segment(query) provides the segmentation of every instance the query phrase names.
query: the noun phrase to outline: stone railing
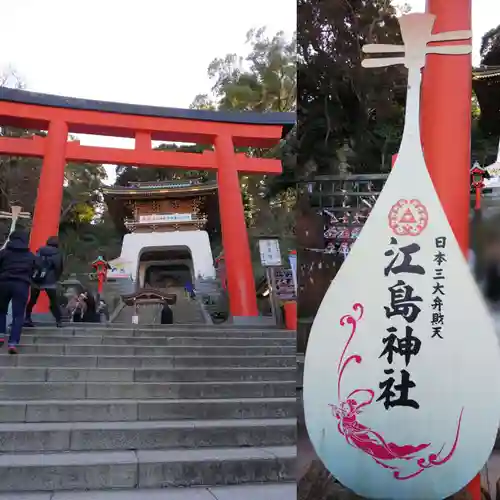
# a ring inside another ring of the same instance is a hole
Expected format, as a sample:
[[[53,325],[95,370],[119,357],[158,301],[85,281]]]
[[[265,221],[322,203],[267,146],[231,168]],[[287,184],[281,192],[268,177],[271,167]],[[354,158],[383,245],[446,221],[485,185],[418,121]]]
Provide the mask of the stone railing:
[[[229,302],[227,293],[223,288],[219,279],[215,278],[198,278],[195,282],[196,295],[202,307],[210,316],[214,322],[218,322],[220,320],[229,318]]]

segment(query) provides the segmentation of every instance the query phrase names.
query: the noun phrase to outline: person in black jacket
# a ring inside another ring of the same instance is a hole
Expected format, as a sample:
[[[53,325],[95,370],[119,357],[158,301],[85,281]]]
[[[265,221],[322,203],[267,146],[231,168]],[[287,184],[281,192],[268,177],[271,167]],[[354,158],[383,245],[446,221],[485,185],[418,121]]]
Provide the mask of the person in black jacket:
[[[63,259],[59,248],[58,237],[52,236],[47,241],[47,245],[39,249],[37,253],[39,270],[43,268],[43,275],[36,280],[32,279],[31,297],[26,310],[26,315],[25,326],[30,327],[34,327],[31,316],[33,309],[42,290],[46,292],[49,298],[51,312],[55,319],[57,327],[61,327],[61,311],[58,303],[57,290],[57,284],[63,272]]]
[[[21,230],[15,230],[11,235],[5,249],[0,251],[0,346],[4,344],[5,340],[7,316],[9,304],[12,300],[12,322],[11,331],[8,343],[9,353],[16,354],[21,335],[26,305],[28,300],[32,275],[36,266],[36,258],[29,249],[29,234]]]
[[[100,321],[100,316],[97,310],[97,304],[94,295],[88,289],[85,293],[85,300],[86,306],[85,311],[82,317],[82,322],[99,323]]]
[[[165,301],[162,308],[160,320],[161,324],[173,324],[173,312],[166,301]]]

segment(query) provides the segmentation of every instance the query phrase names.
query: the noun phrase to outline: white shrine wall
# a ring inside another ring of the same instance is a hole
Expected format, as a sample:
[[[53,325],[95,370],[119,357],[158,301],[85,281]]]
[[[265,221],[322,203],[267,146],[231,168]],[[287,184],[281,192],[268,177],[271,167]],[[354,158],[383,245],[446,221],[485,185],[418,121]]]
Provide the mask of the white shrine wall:
[[[148,233],[136,233],[126,234],[123,239],[120,257],[116,260],[123,262],[127,273],[131,275],[133,280],[137,281],[141,272],[140,259],[141,255],[146,251],[164,251],[172,248],[187,247],[191,253],[192,261],[192,271],[195,277],[199,275],[206,278],[215,278],[215,271],[212,252],[207,231],[198,230],[193,231],[154,232]],[[152,262],[146,262],[141,274],[143,278],[146,269]]]

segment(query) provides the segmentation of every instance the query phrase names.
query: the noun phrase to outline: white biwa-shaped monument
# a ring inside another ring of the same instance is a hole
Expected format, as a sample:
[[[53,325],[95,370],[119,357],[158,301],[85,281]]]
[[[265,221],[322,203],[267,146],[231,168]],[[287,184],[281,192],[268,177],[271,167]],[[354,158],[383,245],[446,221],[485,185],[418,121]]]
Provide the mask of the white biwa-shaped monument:
[[[452,231],[426,167],[421,145],[419,120],[420,114],[421,71],[429,53],[450,57],[471,52],[469,30],[432,35],[435,16],[428,14],[410,14],[399,19],[405,46],[369,45],[363,47],[365,53],[405,53],[404,57],[366,59],[362,65],[369,68],[403,64],[408,68],[408,87],[405,126],[400,152],[395,165],[357,241],[326,294],[313,324],[306,355],[304,379],[304,405],[308,432],[317,453],[334,477],[361,496],[384,499],[442,500],[463,488],[483,467],[494,445],[500,418],[500,352],[493,322]],[[428,46],[429,42],[467,40],[467,45]]]

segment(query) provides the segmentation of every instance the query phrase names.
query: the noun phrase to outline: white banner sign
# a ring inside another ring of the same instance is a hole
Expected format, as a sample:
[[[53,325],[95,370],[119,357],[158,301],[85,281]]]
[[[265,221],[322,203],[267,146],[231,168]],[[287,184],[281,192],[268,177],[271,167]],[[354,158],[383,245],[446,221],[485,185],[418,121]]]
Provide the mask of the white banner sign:
[[[492,178],[497,178],[497,183],[498,181],[498,177],[500,177],[500,143],[499,146],[497,158],[497,161],[493,164],[487,167],[486,169],[488,173]],[[485,184],[488,185],[488,180],[486,180]]]
[[[259,247],[261,262],[262,266],[267,267],[277,266],[281,266],[282,261],[281,256],[279,240],[277,239],[260,239],[259,242]]]
[[[500,177],[500,163],[496,163],[486,168],[486,170],[491,177],[494,181],[498,182],[498,177]],[[489,184],[488,179],[485,180],[485,185],[488,186]]]
[[[107,272],[107,277],[110,278],[126,277],[130,277],[131,273],[130,266],[131,268],[131,262],[127,261],[118,258],[108,262],[110,267]]]
[[[139,218],[139,222],[149,223],[152,222],[187,222],[192,221],[192,213],[177,213],[175,214],[162,214],[140,215]]]
[[[304,406],[308,432],[317,453],[335,478],[362,497],[405,500],[441,500],[454,494],[468,484],[487,462],[496,438],[500,414],[500,352],[493,322],[446,217],[426,168],[421,146],[419,124],[421,67],[424,63],[434,21],[434,15],[414,14],[402,17],[401,26],[408,57],[409,76],[408,109],[400,154],[384,188],[358,239],[325,296],[313,324],[306,354],[304,376]],[[438,47],[442,54],[448,49],[466,51],[460,45]],[[373,65],[381,66],[381,59],[374,59]]]

